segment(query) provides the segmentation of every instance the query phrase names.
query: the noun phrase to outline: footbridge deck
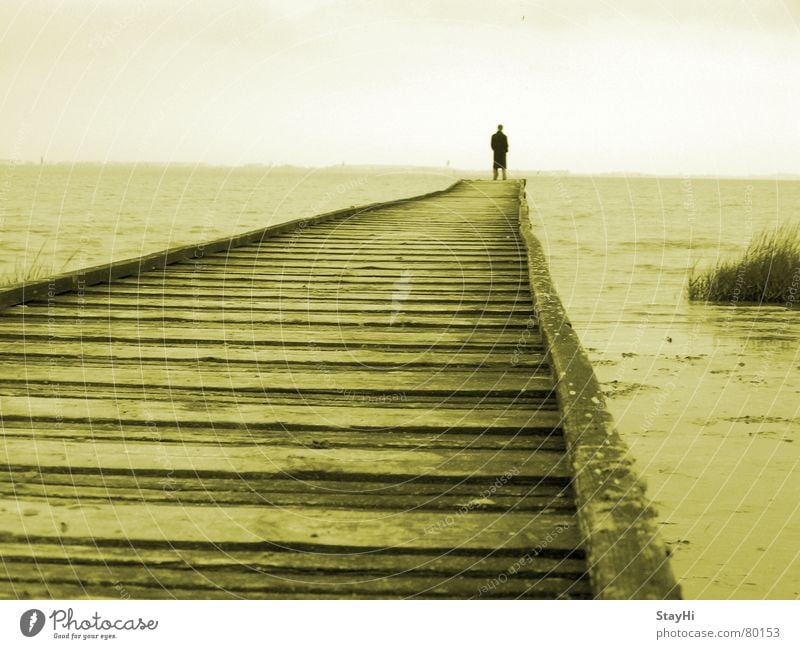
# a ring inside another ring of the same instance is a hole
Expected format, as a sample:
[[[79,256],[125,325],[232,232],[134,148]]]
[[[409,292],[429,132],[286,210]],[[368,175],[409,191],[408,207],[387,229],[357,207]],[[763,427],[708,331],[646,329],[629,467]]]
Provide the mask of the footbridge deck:
[[[222,598],[428,598],[668,598],[680,596],[640,486],[605,407],[597,382],[550,281],[545,259],[527,219],[524,182],[460,181],[443,192],[312,217],[247,234],[72,273],[0,291],[0,598]]]

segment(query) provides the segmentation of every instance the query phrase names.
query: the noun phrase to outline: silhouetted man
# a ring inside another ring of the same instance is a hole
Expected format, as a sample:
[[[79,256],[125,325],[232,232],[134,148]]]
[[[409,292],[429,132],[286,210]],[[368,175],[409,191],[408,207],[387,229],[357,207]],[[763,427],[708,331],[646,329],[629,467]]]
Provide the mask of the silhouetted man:
[[[508,150],[508,141],[506,136],[503,132],[503,125],[497,125],[497,131],[491,138],[491,147],[494,155],[493,164],[493,178],[495,181],[498,177],[498,169],[502,170],[502,179],[506,181],[506,154]]]

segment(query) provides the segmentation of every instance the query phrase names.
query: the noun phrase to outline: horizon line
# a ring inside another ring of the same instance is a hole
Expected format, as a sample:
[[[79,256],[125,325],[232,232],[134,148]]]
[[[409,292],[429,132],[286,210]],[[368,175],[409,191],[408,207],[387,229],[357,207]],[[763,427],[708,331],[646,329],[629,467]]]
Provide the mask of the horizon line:
[[[138,166],[226,168],[230,169],[247,168],[321,170],[335,170],[345,168],[362,168],[408,170],[433,170],[453,175],[457,173],[481,174],[492,173],[490,168],[464,168],[441,165],[370,163],[341,163],[317,166],[287,163],[278,164],[263,162],[232,163],[191,161],[160,161],[156,160],[138,161],[116,160],[64,160],[0,159],[0,166],[75,166],[84,165],[107,166]],[[517,169],[509,168],[509,174],[520,178],[525,175],[562,176],[574,176],[578,177],[597,176],[666,178],[709,178],[732,179],[800,179],[800,172],[778,171],[747,174],[723,174],[708,172],[695,172],[689,173],[673,171],[663,172],[624,170],[590,171],[563,169]]]

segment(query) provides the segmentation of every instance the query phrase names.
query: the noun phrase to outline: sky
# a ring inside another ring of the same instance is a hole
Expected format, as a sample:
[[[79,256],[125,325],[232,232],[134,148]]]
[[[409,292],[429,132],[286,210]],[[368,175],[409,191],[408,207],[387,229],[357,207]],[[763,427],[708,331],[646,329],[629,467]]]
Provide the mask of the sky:
[[[211,0],[1,0],[0,5],[0,160],[171,162],[319,166],[346,164],[418,165],[476,169],[490,166],[489,138],[498,123],[504,124],[510,145],[508,160],[511,169],[734,175],[800,173],[800,0]]]

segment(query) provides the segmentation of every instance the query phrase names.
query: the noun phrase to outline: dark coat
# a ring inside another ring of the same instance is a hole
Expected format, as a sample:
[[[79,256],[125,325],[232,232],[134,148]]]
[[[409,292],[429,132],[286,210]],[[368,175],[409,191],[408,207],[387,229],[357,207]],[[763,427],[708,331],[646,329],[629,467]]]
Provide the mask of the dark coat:
[[[508,150],[508,141],[506,135],[502,132],[498,131],[492,135],[491,140],[491,146],[492,150],[496,153],[506,153]]]

